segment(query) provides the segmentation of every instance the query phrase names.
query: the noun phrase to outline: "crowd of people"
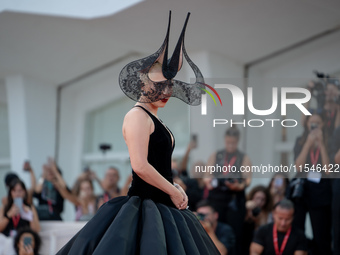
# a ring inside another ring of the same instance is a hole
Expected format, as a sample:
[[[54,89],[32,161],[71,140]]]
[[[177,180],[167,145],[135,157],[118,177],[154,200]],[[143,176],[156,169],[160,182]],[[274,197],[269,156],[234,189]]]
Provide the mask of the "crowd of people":
[[[211,154],[207,162],[199,161],[188,167],[190,153],[197,145],[195,140],[191,141],[183,157],[172,162],[173,180],[183,188],[189,199],[188,206],[196,215],[221,254],[241,255],[246,254],[257,255],[261,254],[328,255],[340,255],[340,179],[334,174],[340,169],[330,169],[340,162],[340,121],[339,86],[330,82],[325,89],[323,108],[309,109],[312,114],[303,118],[304,132],[296,140],[294,148],[294,163],[300,171],[291,179],[284,173],[275,173],[267,185],[259,185],[247,190],[253,179],[250,173],[233,172],[217,173],[207,176],[197,176],[195,170],[197,166],[202,167],[211,165],[234,166],[238,169],[242,166],[251,166],[250,156],[239,150],[240,131],[234,127],[227,129],[224,137],[225,147]],[[38,254],[41,241],[38,234],[40,230],[40,221],[49,220],[61,220],[65,198],[74,205],[76,221],[88,221],[104,203],[116,197],[127,195],[132,178],[132,174],[128,177],[123,187],[117,186],[120,178],[119,170],[113,166],[108,168],[103,179],[99,179],[93,170],[86,168],[75,182],[72,188],[68,187],[62,176],[62,172],[52,158],[43,166],[41,176],[37,182],[30,162],[25,162],[23,168],[31,174],[31,188],[26,190],[25,185],[16,174],[11,173],[6,176],[5,183],[9,194],[1,200],[2,204],[0,211],[0,232],[4,236],[13,238],[14,250],[18,255],[27,255]],[[306,214],[309,212],[313,235],[313,240],[307,239],[305,235]],[[102,190],[100,196],[94,193],[94,182],[98,183]],[[308,87],[312,93],[316,84],[310,83]],[[312,171],[319,165],[326,171]],[[37,199],[34,206],[33,198]]]

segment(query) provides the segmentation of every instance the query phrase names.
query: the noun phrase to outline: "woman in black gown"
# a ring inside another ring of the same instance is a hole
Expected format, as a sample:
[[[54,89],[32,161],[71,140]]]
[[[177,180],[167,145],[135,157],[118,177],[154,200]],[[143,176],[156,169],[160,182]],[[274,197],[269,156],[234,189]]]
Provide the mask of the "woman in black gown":
[[[171,59],[167,62],[167,54],[169,29],[165,40],[161,48],[151,56],[133,62],[124,67],[120,75],[120,85],[124,93],[137,102],[135,106],[125,116],[122,130],[125,141],[128,147],[133,172],[133,180],[127,195],[114,198],[103,205],[96,214],[57,254],[106,254],[115,254],[119,255],[132,254],[142,254],[153,255],[172,254],[176,255],[187,254],[193,255],[198,254],[220,254],[216,247],[196,217],[187,207],[188,200],[184,191],[177,185],[173,183],[171,168],[171,157],[175,144],[175,140],[171,132],[157,116],[158,107],[164,107],[170,96],[174,96],[191,105],[196,105],[200,103],[201,88],[204,81],[202,76],[196,65],[187,56],[184,46],[184,33],[189,13],[177,46]],[[182,52],[196,74],[196,84],[187,84],[173,79],[182,64],[182,56]]]

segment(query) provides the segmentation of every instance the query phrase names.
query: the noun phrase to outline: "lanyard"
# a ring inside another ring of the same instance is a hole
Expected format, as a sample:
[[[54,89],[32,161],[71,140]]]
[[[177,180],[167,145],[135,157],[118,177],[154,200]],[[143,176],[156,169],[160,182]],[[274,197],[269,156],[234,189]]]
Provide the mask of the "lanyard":
[[[314,155],[314,151],[312,149],[310,152],[311,163],[315,166],[317,164],[319,157],[320,153],[320,149],[319,147]]]
[[[49,211],[50,214],[53,214],[53,210],[52,201],[48,199],[47,200]]]
[[[332,123],[333,118],[335,114],[335,111],[333,111],[329,114],[328,112],[328,120],[327,124],[328,128],[330,128]]]
[[[277,230],[275,222],[273,225],[273,240],[275,252],[276,255],[282,255],[283,252],[287,243],[289,237],[291,232],[291,226],[289,229],[286,233],[283,241],[281,245],[280,252],[279,250],[278,243]]]
[[[109,200],[109,195],[106,193],[105,192],[103,199],[104,197],[104,202],[108,202]]]
[[[203,195],[202,199],[207,199],[209,195],[209,190],[206,186],[203,191]]]
[[[235,156],[233,156],[230,160],[229,162],[228,159],[227,154],[225,158],[224,166],[228,166],[226,167],[231,166],[231,167],[235,164],[237,157]],[[228,174],[230,172],[223,172],[224,175]]]
[[[18,215],[16,215],[12,217],[12,221],[13,223],[14,229],[16,229],[19,223],[20,219],[20,214]]]

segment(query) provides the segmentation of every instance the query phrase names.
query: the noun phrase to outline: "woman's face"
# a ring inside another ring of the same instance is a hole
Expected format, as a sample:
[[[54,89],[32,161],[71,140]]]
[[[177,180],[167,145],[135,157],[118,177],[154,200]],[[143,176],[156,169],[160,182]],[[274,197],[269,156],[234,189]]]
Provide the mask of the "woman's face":
[[[25,191],[22,187],[21,184],[18,183],[18,185],[17,183],[11,191],[11,196],[13,199],[18,198],[24,198],[25,196]]]
[[[80,196],[83,197],[91,197],[93,194],[93,190],[91,184],[87,181],[83,181],[82,183],[81,181],[80,188]]]
[[[252,200],[256,203],[257,207],[263,208],[264,204],[265,206],[266,200],[266,196],[264,192],[260,191],[259,191],[255,193]]]
[[[33,235],[30,233],[25,233],[21,235],[18,245],[19,255],[22,254],[31,254],[29,253],[28,253],[31,249],[32,251],[31,255],[32,253],[33,255],[33,251],[35,247],[35,241]],[[23,240],[26,240],[26,242],[30,242],[28,241],[31,240],[30,243],[30,248],[27,244],[25,248],[25,241]]]
[[[323,126],[323,121],[321,117],[322,116],[316,115],[318,114],[314,114],[312,115],[308,118],[307,125],[309,131],[310,131],[317,128],[322,130]]]
[[[168,80],[163,76],[162,71],[162,65],[158,62],[156,62],[150,69],[148,74],[145,74],[141,75],[141,79],[144,85],[143,88],[143,92],[146,93],[154,94],[155,90],[157,92],[161,92],[161,95],[156,95],[160,100],[157,101],[152,103],[153,107],[164,107],[168,100],[171,96],[173,92],[173,87],[172,80]]]
[[[232,153],[236,151],[238,146],[238,138],[237,138],[233,136],[227,136],[229,135],[225,136],[225,146],[226,150],[228,153]]]

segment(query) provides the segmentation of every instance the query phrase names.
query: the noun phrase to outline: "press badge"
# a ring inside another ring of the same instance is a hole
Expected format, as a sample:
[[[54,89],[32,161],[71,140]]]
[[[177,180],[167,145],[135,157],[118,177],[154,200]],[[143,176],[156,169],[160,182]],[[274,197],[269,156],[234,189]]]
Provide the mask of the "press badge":
[[[10,237],[14,238],[17,234],[17,231],[15,230],[10,230],[10,235],[9,233]]]
[[[322,173],[320,172],[309,171],[307,176],[307,180],[315,183],[320,183],[322,175]]]

